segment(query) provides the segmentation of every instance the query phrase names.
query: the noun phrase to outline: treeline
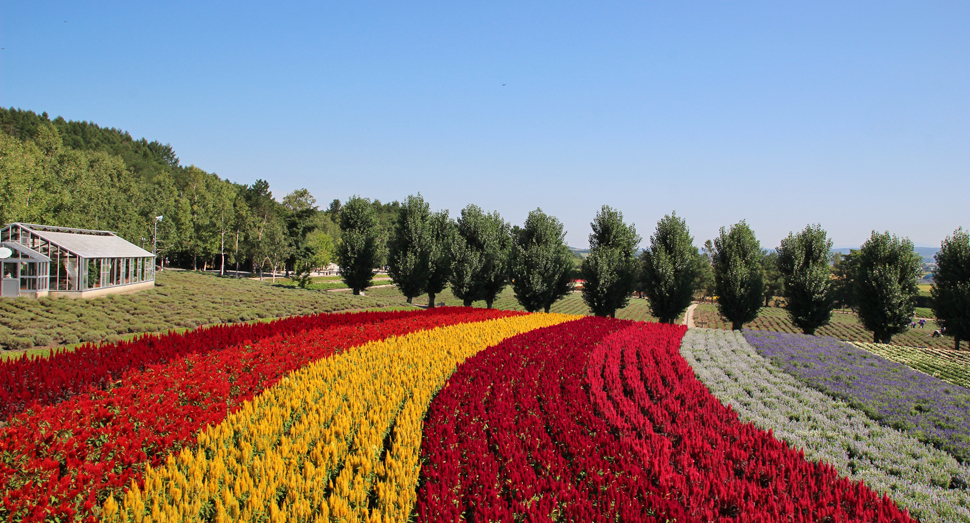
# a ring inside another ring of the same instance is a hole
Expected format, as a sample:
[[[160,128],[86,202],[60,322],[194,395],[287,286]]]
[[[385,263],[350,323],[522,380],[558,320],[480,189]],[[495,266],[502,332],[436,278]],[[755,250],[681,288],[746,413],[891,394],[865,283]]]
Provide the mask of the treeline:
[[[675,213],[660,220],[646,250],[638,250],[642,239],[618,211],[605,205],[592,221],[588,255],[580,264],[565,244],[562,222],[538,209],[529,214],[522,226],[513,226],[497,214],[469,204],[453,219],[444,211],[433,213],[420,195],[385,204],[354,195],[345,204],[335,199],[323,210],[305,188],[276,199],[263,179],[249,185],[237,184],[193,166],[183,167],[170,145],[133,139],[127,132],[21,110],[0,109],[0,220],[111,230],[150,251],[156,244],[159,257],[184,268],[292,271],[303,285],[308,283],[311,270],[336,260],[346,284],[357,293],[369,286],[376,267],[388,266],[390,275],[407,299],[428,293],[430,302],[447,287],[466,304],[482,300],[488,305],[510,284],[519,302],[529,311],[546,310],[572,290],[572,280],[583,279],[583,299],[595,315],[613,316],[637,292],[648,298],[654,317],[673,323],[698,294],[716,296],[720,312],[739,330],[774,296],[782,296],[793,322],[809,334],[828,323],[835,305],[853,307],[876,341],[886,342],[911,322],[917,297],[921,262],[909,240],[875,232],[862,248],[846,256],[833,255],[827,233],[816,225],[790,235],[775,249],[764,250],[744,220],[724,230],[698,250],[684,220]],[[938,253],[932,304],[939,325],[958,342],[970,336],[970,239],[959,228]]]
[[[764,250],[745,220],[725,229],[698,251],[684,219],[674,213],[659,220],[648,248],[637,255],[641,239],[633,224],[626,224],[620,212],[605,205],[592,221],[588,256],[581,262],[582,298],[594,315],[613,316],[638,292],[648,298],[652,314],[662,322],[672,323],[688,308],[698,292],[716,295],[719,312],[738,330],[756,318],[770,296],[781,295],[792,322],[809,335],[829,323],[836,304],[852,307],[877,343],[889,343],[893,335],[904,332],[913,320],[922,263],[910,240],[875,231],[859,250],[844,256],[832,254],[832,242],[820,225],[809,225],[802,231],[790,233],[775,250]],[[465,305],[484,299],[489,309],[497,295],[511,284],[517,301],[528,311],[550,310],[551,305],[571,291],[572,262],[562,223],[538,209],[530,213],[522,227],[509,225],[495,212],[487,214],[475,205],[468,205],[454,221],[445,210],[434,214],[420,194],[406,198],[399,211],[390,243],[389,274],[407,299],[426,293],[433,308],[435,295],[448,286]],[[933,310],[944,335],[952,336],[958,349],[961,340],[970,339],[970,236],[960,229],[945,239],[936,258]],[[341,239],[336,256],[345,282],[358,293],[371,284],[373,264],[381,247],[378,220],[366,199],[352,198],[341,213]]]
[[[86,122],[67,121],[60,117],[51,120],[46,113],[0,108],[0,223],[21,222],[114,231],[127,240],[150,251],[156,246],[159,259],[183,268],[292,269],[302,261],[325,266],[338,236],[337,217],[341,203],[335,199],[327,210],[319,210],[312,195],[303,188],[276,200],[264,179],[249,185],[235,183],[191,165],[184,167],[170,145],[134,139],[126,132]],[[387,223],[396,215],[397,203],[372,202],[380,219]]]

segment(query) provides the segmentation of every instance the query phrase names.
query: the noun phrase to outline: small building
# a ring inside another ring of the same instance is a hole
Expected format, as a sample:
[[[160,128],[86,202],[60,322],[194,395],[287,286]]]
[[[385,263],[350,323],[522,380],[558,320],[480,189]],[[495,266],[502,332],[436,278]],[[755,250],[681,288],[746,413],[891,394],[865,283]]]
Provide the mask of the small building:
[[[0,229],[0,254],[7,255],[0,258],[2,268],[0,297],[32,297],[57,296],[87,298],[118,293],[129,293],[154,287],[155,269],[153,254],[127,241],[111,232],[20,223],[11,223]]]

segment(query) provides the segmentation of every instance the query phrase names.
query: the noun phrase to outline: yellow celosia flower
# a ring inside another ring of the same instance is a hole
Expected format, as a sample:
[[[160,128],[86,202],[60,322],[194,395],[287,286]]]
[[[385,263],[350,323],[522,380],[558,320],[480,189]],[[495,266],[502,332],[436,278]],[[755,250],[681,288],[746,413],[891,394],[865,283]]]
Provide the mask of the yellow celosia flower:
[[[309,522],[322,521],[368,522],[405,521],[414,505],[420,469],[419,455],[424,416],[431,400],[462,361],[484,349],[516,334],[573,320],[577,317],[555,314],[534,314],[437,328],[369,344],[314,363],[294,372],[226,418],[224,422],[199,433],[196,452],[187,449],[168,458],[163,466],[146,472],[143,492],[134,487],[120,503],[110,498],[104,505],[103,521],[195,521],[203,518],[202,510],[215,510],[215,520],[249,521],[254,520]]]

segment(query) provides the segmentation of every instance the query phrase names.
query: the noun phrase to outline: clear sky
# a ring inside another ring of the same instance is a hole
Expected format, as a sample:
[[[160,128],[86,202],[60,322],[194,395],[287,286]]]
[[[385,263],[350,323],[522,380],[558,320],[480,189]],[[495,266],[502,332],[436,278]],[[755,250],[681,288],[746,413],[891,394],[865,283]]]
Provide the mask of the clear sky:
[[[471,202],[518,225],[538,206],[566,224],[568,244],[585,248],[591,219],[604,203],[620,210],[647,242],[659,219],[673,211],[685,218],[698,245],[721,228],[747,219],[764,247],[775,247],[789,232],[819,222],[838,246],[858,246],[876,229],[908,237],[918,246],[936,246],[958,226],[970,226],[970,2],[412,2],[149,2],[0,0],[0,104],[126,130],[132,135],[171,144],[182,161],[242,184],[265,178],[278,199],[297,188],[307,187],[321,205],[356,194],[388,202],[421,192],[434,209],[449,209],[453,216]]]

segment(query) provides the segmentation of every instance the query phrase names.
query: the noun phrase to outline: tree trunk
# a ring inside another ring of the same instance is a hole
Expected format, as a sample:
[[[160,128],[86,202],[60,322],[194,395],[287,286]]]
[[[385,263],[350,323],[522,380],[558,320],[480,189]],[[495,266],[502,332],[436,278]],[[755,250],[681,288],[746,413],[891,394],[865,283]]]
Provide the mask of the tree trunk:
[[[741,322],[732,322],[732,330],[738,331],[742,331],[743,329],[743,323]]]
[[[463,302],[463,306],[466,307],[471,307],[473,302],[472,301],[471,299],[464,299]]]
[[[429,298],[429,303],[428,308],[430,309],[435,308],[435,302],[436,294],[434,293],[429,292],[428,294]]]
[[[414,299],[410,296],[407,297],[407,302],[408,304],[412,304],[412,299]]]
[[[954,337],[955,344],[954,346],[954,350],[957,351],[960,349],[960,341],[961,341],[959,337]]]
[[[487,309],[492,309],[493,301],[492,299],[487,299],[486,302]]]
[[[548,314],[549,312],[550,314],[551,305],[546,305],[544,308],[544,312]]]
[[[220,249],[221,253],[220,276],[224,276],[225,264],[225,231],[222,231],[221,238],[221,245]]]
[[[356,288],[354,288],[353,291],[353,295],[358,296],[360,295],[360,289]]]
[[[765,298],[765,303],[764,307],[766,307],[767,308],[769,306],[770,296],[766,295]]]

